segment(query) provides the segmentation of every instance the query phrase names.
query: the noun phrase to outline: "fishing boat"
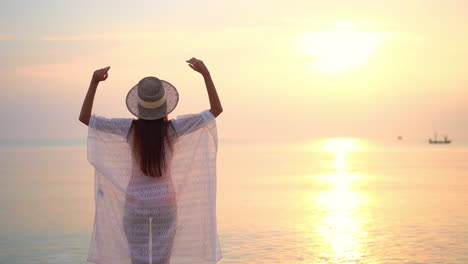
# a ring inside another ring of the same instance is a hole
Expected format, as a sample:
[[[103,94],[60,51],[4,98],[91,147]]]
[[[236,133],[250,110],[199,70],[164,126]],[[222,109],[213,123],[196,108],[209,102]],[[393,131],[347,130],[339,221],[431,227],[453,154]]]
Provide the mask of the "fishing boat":
[[[437,134],[434,134],[434,138],[429,138],[429,144],[449,144],[453,141],[451,140],[449,140],[447,136],[446,137],[445,135],[443,140],[438,140],[437,138]]]

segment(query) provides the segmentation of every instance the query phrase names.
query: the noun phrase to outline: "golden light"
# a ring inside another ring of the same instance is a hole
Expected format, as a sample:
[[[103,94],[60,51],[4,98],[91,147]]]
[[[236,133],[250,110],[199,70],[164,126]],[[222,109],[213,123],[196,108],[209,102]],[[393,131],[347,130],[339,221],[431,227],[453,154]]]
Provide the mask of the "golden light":
[[[317,177],[320,181],[328,183],[336,189],[345,188],[350,184],[358,180],[360,176],[355,174],[352,174],[347,171],[348,167],[349,160],[347,153],[355,151],[360,149],[363,147],[361,142],[357,139],[349,138],[331,138],[321,142],[321,150],[332,152],[334,156],[332,167],[335,171],[333,174],[318,175]]]
[[[334,188],[322,192],[318,198],[317,202],[326,213],[322,221],[317,224],[316,229],[330,246],[329,250],[334,259],[353,261],[359,260],[363,255],[363,246],[359,238],[364,235],[363,229],[360,217],[357,209],[363,198],[359,193],[344,189],[338,189]]]
[[[354,151],[358,149],[358,142],[356,139],[350,138],[334,138],[325,140],[323,145],[323,149],[330,152],[334,152],[336,154],[345,153]]]
[[[307,33],[302,36],[302,43],[307,54],[313,56],[315,60],[312,66],[313,69],[322,73],[335,74],[361,67],[362,67],[369,58],[378,48],[384,37],[384,33],[360,31],[357,24],[349,22],[336,22],[333,28],[318,32]]]
[[[318,179],[328,184],[331,188],[321,191],[316,199],[317,204],[324,214],[323,220],[316,225],[317,232],[320,233],[329,246],[326,253],[334,262],[343,261],[347,263],[358,263],[365,251],[361,239],[366,235],[359,212],[359,208],[365,201],[365,197],[359,192],[352,190],[353,184],[361,178],[357,175],[349,173],[348,165],[350,157],[349,153],[357,150],[361,148],[358,140],[350,138],[333,138],[322,142],[322,150],[328,151],[334,153],[334,160],[333,165],[334,173],[325,175],[320,175]]]

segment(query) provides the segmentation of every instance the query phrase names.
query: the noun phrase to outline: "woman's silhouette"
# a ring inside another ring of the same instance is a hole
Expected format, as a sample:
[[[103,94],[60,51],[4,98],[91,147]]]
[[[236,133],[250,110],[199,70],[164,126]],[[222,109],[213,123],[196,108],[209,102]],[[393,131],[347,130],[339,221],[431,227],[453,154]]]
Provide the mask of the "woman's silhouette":
[[[99,69],[94,72],[89,89],[83,104],[79,120],[87,125],[105,133],[121,136],[125,136],[131,151],[132,166],[128,183],[125,187],[125,196],[122,211],[122,225],[126,238],[132,264],[148,263],[161,264],[170,264],[174,239],[177,233],[178,211],[176,189],[172,178],[171,165],[174,152],[174,144],[179,138],[196,130],[206,124],[207,120],[217,117],[223,110],[210,74],[204,63],[195,58],[186,61],[191,68],[203,76],[206,86],[210,103],[210,109],[197,114],[190,115],[186,118],[174,119],[169,120],[167,115],[172,112],[178,103],[179,96],[175,87],[168,82],[154,77],[144,77],[127,93],[126,102],[129,111],[139,119],[132,119],[128,129],[120,129],[119,124],[120,119],[109,119],[103,118],[102,125],[98,125],[98,118],[91,115],[92,106],[98,83],[107,79],[110,67]],[[106,187],[99,187],[98,195],[103,198]],[[92,117],[94,123],[90,125]]]

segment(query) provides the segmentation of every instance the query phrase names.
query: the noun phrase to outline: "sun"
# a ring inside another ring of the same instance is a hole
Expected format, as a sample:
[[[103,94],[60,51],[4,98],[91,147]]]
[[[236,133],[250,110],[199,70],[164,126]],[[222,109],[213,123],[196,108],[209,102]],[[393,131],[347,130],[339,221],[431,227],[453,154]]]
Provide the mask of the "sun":
[[[360,31],[358,24],[347,22],[335,22],[335,25],[331,28],[323,31],[306,33],[301,38],[304,49],[307,54],[315,58],[311,69],[324,73],[335,74],[362,67],[369,58],[378,48],[380,44],[384,39],[384,33]]]

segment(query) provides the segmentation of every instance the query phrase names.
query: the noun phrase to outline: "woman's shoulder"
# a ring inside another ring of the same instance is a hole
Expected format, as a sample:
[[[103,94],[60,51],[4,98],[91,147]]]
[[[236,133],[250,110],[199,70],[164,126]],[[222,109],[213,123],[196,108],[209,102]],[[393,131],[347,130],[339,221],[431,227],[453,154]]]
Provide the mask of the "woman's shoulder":
[[[99,115],[92,114],[90,119],[89,126],[91,129],[95,129],[101,133],[105,133],[110,134],[123,136],[127,134],[133,122],[134,118],[124,118],[120,117],[116,118],[111,118]]]
[[[173,129],[174,129],[178,136],[182,136],[205,126],[215,119],[213,115],[210,110],[206,109],[197,113],[194,113],[179,115],[175,118],[170,120]]]

